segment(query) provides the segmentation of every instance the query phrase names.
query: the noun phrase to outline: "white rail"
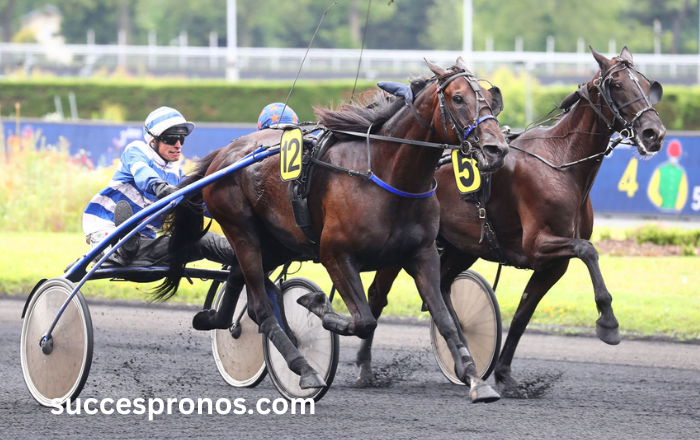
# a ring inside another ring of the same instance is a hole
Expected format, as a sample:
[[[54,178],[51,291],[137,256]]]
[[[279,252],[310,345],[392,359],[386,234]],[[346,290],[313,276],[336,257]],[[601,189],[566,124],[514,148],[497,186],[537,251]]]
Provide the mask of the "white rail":
[[[6,72],[16,68],[36,67],[62,70],[67,74],[88,76],[99,68],[113,69],[119,66],[149,73],[176,73],[223,77],[227,66],[233,66],[241,72],[260,73],[295,73],[306,49],[286,48],[238,48],[230,52],[224,47],[105,45],[53,45],[0,43],[0,70]],[[427,71],[423,58],[448,66],[460,55],[475,69],[492,70],[503,65],[518,69],[524,68],[546,76],[589,76],[597,67],[590,53],[534,52],[517,51],[499,52],[476,51],[469,54],[455,51],[388,50],[364,50],[361,71],[364,77],[415,74]],[[681,78],[700,83],[700,55],[634,54],[635,62],[642,71],[657,78]],[[303,71],[334,76],[354,74],[360,54],[358,49],[311,49]]]

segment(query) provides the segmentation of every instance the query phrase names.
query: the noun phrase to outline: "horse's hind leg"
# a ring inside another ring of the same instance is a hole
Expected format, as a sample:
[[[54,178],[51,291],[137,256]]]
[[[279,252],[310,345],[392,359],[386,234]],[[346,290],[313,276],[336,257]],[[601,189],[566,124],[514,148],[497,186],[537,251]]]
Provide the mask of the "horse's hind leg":
[[[521,337],[524,333],[531,318],[540,301],[551,288],[566,272],[569,262],[568,260],[542,270],[534,271],[526,287],[514,316],[504,345],[495,367],[495,378],[498,383],[504,386],[504,390],[512,390],[518,388],[519,384],[511,373],[511,365],[515,351]]]
[[[237,261],[230,269],[226,283],[226,289],[223,293],[223,299],[221,305],[218,310],[209,309],[198,312],[193,319],[193,328],[197,330],[228,329],[231,325],[235,308],[244,284],[244,280]]]
[[[240,266],[245,277],[248,299],[248,313],[252,320],[259,324],[259,331],[264,334],[273,344],[284,358],[290,370],[301,377],[299,384],[302,389],[326,387],[326,383],[322,378],[309,364],[282,329],[274,315],[271,303],[267,295],[265,284],[267,279],[263,269],[262,258],[260,250],[261,245],[257,237],[239,229],[236,234],[235,249],[239,259]],[[256,229],[251,227],[246,231],[253,231]]]
[[[401,270],[400,266],[377,271],[372,284],[368,290],[368,301],[370,309],[374,318],[378,320],[384,308],[388,303],[387,297],[392,285]],[[371,364],[371,351],[373,342],[374,330],[370,336],[362,340],[356,358],[356,363],[359,369],[358,384],[369,384],[373,376]]]
[[[336,250],[332,250],[321,253],[321,260],[329,274],[334,285],[343,299],[353,319],[339,315],[334,312],[325,294],[321,292],[307,294],[298,299],[298,303],[302,305],[322,319],[324,328],[328,330],[344,336],[354,335],[363,339],[372,336],[373,332],[376,327],[376,320],[373,316],[365,296],[364,290],[357,265],[348,255]],[[321,249],[333,248],[333,246],[326,246]]]
[[[470,397],[473,403],[482,402],[490,402],[500,399],[500,395],[493,390],[488,384],[479,377],[476,367],[466,345],[459,336],[459,332],[452,314],[447,307],[439,288],[440,284],[440,261],[434,244],[431,246],[423,249],[404,268],[414,279],[419,292],[429,310],[455,361],[455,373],[463,383],[470,385]]]

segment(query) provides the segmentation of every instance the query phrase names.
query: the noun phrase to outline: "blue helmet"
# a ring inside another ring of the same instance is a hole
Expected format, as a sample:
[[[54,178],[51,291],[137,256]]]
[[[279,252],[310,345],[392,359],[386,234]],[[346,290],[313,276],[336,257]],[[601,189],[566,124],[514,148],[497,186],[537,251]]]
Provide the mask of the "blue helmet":
[[[265,106],[259,116],[258,123],[258,129],[261,130],[276,124],[298,124],[299,120],[293,109],[288,106],[284,108],[284,103],[277,102]],[[284,115],[282,115],[282,110],[284,109]]]

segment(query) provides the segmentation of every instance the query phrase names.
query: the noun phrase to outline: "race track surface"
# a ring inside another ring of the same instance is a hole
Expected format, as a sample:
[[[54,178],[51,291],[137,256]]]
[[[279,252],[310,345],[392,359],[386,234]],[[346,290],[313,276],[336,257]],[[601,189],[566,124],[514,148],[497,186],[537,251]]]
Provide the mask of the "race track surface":
[[[374,364],[378,376],[374,388],[356,387],[354,357],[358,339],[341,337],[341,358],[332,388],[315,407],[315,414],[184,415],[179,413],[157,415],[150,422],[145,414],[55,415],[32,400],[22,377],[19,358],[22,300],[0,298],[0,434],[3,439],[38,438],[355,438],[458,438],[491,439],[550,438],[681,439],[700,438],[700,346],[676,343],[625,341],[613,348],[593,338],[525,335],[513,364],[514,372],[527,386],[522,398],[507,398],[491,404],[469,404],[466,388],[450,384],[441,374],[431,352],[427,324],[399,325],[380,323],[375,341]],[[92,371],[80,398],[156,398],[244,398],[249,408],[262,397],[272,400],[280,397],[268,377],[255,389],[235,389],[226,384],[215,369],[209,335],[189,329],[194,309],[148,306],[112,306],[102,302],[89,304],[95,328],[95,347]]]

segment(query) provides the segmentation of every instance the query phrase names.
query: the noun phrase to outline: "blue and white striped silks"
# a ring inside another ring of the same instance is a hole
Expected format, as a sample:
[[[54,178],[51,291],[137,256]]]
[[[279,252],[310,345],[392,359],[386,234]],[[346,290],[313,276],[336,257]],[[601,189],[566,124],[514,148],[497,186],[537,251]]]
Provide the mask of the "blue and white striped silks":
[[[166,163],[155,151],[142,141],[134,141],[126,147],[117,166],[117,170],[108,185],[91,200],[84,212],[82,224],[84,233],[88,236],[99,231],[110,230],[114,228],[114,210],[118,201],[127,200],[135,213],[157,200],[153,188],[155,184],[164,181],[172,185],[177,185],[183,176],[182,171],[177,161]],[[141,234],[149,238],[155,238],[158,230],[162,227],[163,219],[157,219],[143,230]]]

